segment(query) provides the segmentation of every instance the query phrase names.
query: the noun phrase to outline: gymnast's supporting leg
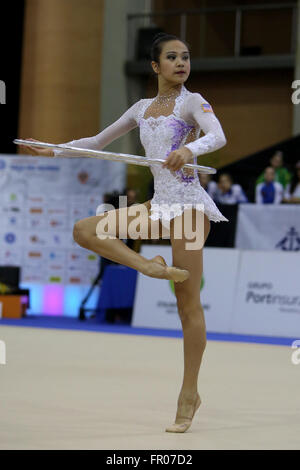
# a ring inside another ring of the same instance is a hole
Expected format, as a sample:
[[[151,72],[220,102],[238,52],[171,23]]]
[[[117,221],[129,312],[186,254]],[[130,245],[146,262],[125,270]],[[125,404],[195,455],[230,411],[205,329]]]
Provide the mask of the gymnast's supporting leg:
[[[189,277],[188,271],[174,267],[168,267],[163,257],[157,256],[149,260],[128,247],[119,237],[120,233],[119,218],[125,217],[127,229],[127,233],[121,238],[131,238],[128,229],[137,217],[136,215],[129,215],[128,211],[130,208],[124,207],[122,208],[110,211],[99,216],[91,217],[79,221],[74,225],[73,235],[74,239],[79,245],[113,261],[137,270],[146,275],[152,277],[164,279],[171,279],[177,282],[181,282]],[[145,218],[139,216],[139,223],[141,226],[139,232],[143,233],[144,226],[148,230],[147,237],[151,238],[151,224],[149,223],[150,205],[150,200],[136,207],[136,213],[139,214],[138,209],[140,206]],[[106,229],[101,233],[110,234],[117,237],[117,238],[109,238],[101,239],[98,237],[99,233],[98,225],[100,221],[108,217],[109,213],[115,221],[113,233]]]
[[[173,259],[177,266],[187,269],[190,273],[190,277],[182,283],[174,285],[179,315],[183,330],[184,369],[183,381],[177,403],[178,407],[175,422],[165,430],[171,432],[184,432],[190,427],[192,420],[194,414],[202,402],[198,393],[198,376],[203,354],[206,346],[206,328],[204,314],[200,299],[200,290],[203,267],[203,249],[195,250],[185,250],[185,239],[179,240],[174,239],[171,231],[171,236]],[[210,222],[206,215],[202,215],[203,244],[205,243],[210,229]]]

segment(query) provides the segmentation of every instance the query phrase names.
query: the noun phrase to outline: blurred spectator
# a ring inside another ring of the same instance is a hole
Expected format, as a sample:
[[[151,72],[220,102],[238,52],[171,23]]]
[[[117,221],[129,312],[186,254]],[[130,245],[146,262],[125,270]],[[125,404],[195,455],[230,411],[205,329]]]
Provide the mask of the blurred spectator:
[[[217,188],[215,194],[215,202],[222,204],[232,204],[247,203],[248,200],[242,188],[239,184],[233,184],[233,181],[231,175],[227,173],[222,173],[219,177]]]
[[[280,183],[275,181],[275,172],[274,167],[270,166],[265,169],[264,174],[264,181],[260,183],[256,187],[256,203],[261,204],[278,204],[282,201],[283,197],[283,187]]]
[[[275,173],[275,181],[278,182],[285,188],[288,183],[290,182],[291,178],[291,174],[283,165],[283,152],[281,151],[276,151],[273,155],[270,160],[270,166],[274,169]],[[256,181],[256,185],[257,185],[264,182],[264,173],[263,171],[259,177],[258,177]]]
[[[126,191],[127,201],[127,205],[128,207],[132,205],[133,204],[137,203],[137,193],[135,189],[131,189],[129,187]]]
[[[119,207],[119,193],[116,191],[114,191],[110,193],[105,193],[103,196],[103,204],[109,204],[113,206],[112,208],[107,209],[106,208],[104,212],[106,212],[108,210],[118,209]],[[96,211],[96,215],[98,215],[97,213]],[[101,214],[101,211],[100,212]]]
[[[284,194],[284,198],[283,202],[290,203],[300,203],[300,160],[296,163],[295,168],[295,170],[290,183],[287,186]]]
[[[198,174],[199,180],[201,185],[213,200],[215,199],[217,188],[217,183],[211,179],[211,175],[202,173],[200,173]]]

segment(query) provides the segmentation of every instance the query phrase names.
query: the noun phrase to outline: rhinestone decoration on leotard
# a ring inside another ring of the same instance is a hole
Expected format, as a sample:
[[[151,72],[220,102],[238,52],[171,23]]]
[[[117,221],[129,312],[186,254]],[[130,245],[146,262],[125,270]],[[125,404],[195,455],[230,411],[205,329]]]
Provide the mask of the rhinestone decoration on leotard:
[[[184,209],[184,205],[189,204],[194,208],[198,204],[204,204],[204,211],[210,219],[216,222],[221,221],[229,221],[221,213],[211,198],[201,186],[197,175],[191,176],[185,176],[182,170],[175,173],[166,168],[159,167],[153,164],[150,168],[154,177],[154,195],[151,201],[151,213],[150,218],[154,220],[160,218],[163,220],[169,220],[174,217],[168,209],[164,209],[164,207],[172,204],[176,204],[176,215],[181,215]],[[146,153],[146,157],[153,158],[165,156],[166,159],[170,152],[184,145],[187,137],[190,131],[195,128],[194,124],[185,121],[182,117],[181,110],[185,100],[191,93],[183,86],[181,92],[174,100],[173,111],[167,115],[162,114],[155,116],[158,112],[158,108],[152,105],[155,99],[144,99],[138,114],[138,119],[140,130],[140,137]],[[196,131],[196,139],[200,133],[199,127]],[[170,102],[168,102],[168,107],[170,111]],[[203,142],[204,147],[209,145]],[[196,157],[193,163],[197,163]],[[151,108],[151,116],[149,112]]]
[[[174,119],[169,122],[169,126],[174,128],[174,135],[172,141],[172,145],[171,150],[167,152],[166,157],[174,150],[178,149],[183,141],[184,141],[189,133],[194,127],[187,124],[181,120]],[[182,169],[176,171],[176,175],[180,177],[182,181],[186,183],[190,183],[197,175],[195,170],[193,171],[193,175],[186,175]]]
[[[201,105],[206,100],[198,93],[192,93],[182,86],[181,90],[170,94],[165,98],[161,96],[149,99],[141,99],[133,105],[116,121],[95,136],[66,142],[67,145],[100,150],[125,133],[139,126],[140,130],[140,138],[145,150],[146,156],[150,158],[166,158],[172,150],[185,146],[190,149],[194,157],[194,163],[197,163],[197,156],[214,151],[223,146],[226,142],[223,131],[218,120],[212,112],[203,112]],[[205,213],[213,222],[228,221],[221,213],[211,198],[200,184],[198,177],[186,177],[184,168],[177,172],[171,171],[158,165],[152,165],[150,169],[154,177],[154,195],[151,201],[151,219],[169,220],[176,215],[182,214],[186,204],[192,204],[192,208],[199,204],[203,204]],[[175,215],[170,214],[164,207],[176,204]],[[54,155],[66,154],[67,152],[60,150],[56,150]],[[205,136],[200,137],[200,132],[204,125]],[[189,136],[193,137],[192,141],[187,143]]]
[[[174,133],[173,134],[171,148],[166,152],[165,157],[167,158],[172,151],[178,149],[186,139],[191,129],[194,129],[194,126],[186,124],[183,120],[175,119],[175,116],[177,104],[177,100],[181,94],[176,91],[170,93],[167,95],[158,95],[155,97],[147,108],[143,118],[150,125],[153,130],[157,127],[158,123],[168,116],[174,116],[173,120],[168,121],[167,125],[173,128]],[[189,183],[197,176],[195,171],[193,171],[193,175],[185,173],[188,171],[185,169],[180,169],[175,172],[171,171],[172,174],[182,182]]]

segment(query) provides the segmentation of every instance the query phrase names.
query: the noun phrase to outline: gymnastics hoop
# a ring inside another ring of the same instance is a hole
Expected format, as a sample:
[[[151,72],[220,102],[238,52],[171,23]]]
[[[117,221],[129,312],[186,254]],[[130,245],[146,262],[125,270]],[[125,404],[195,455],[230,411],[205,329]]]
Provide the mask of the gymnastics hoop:
[[[86,156],[90,158],[118,161],[123,163],[140,165],[141,166],[148,166],[156,164],[160,165],[166,161],[162,159],[153,159],[146,157],[128,154],[103,151],[98,151],[90,149],[85,149],[76,147],[72,147],[64,144],[53,144],[42,142],[38,142],[19,139],[16,139],[12,142],[17,145],[30,146],[70,151],[74,154],[59,155],[59,158],[79,158],[83,156]],[[217,169],[210,167],[187,163],[181,168],[188,168],[193,169],[200,173],[209,174],[215,174]],[[45,157],[49,159],[54,157]]]

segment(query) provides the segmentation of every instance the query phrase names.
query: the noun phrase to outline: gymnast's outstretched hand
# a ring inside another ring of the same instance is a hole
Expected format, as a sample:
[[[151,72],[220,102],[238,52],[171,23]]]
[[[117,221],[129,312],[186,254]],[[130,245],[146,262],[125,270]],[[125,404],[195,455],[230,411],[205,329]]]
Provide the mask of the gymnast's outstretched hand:
[[[54,156],[54,152],[49,148],[44,148],[35,146],[31,147],[31,146],[20,145],[21,149],[22,147],[22,152],[35,156],[39,156],[52,157]],[[32,138],[28,138],[27,141],[40,142],[37,140]]]

